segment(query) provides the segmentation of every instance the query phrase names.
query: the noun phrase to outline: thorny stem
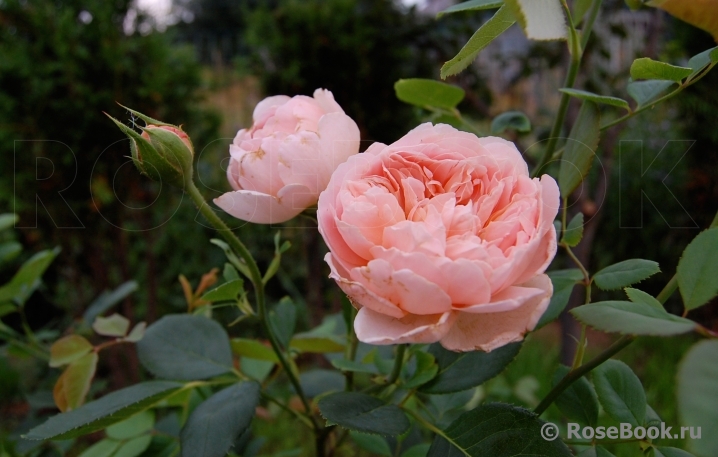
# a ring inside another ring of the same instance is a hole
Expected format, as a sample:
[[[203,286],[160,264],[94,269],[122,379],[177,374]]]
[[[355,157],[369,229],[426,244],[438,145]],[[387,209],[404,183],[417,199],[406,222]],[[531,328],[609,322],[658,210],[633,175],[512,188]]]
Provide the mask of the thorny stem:
[[[396,356],[391,374],[389,376],[387,379],[387,385],[390,385],[396,382],[400,375],[401,371],[404,361],[404,357],[407,345],[405,344],[401,344],[396,347]]]
[[[574,382],[607,360],[627,346],[634,340],[634,336],[623,336],[608,348],[591,360],[577,368],[570,371],[549,393],[533,411],[540,416],[565,389],[569,387]]]
[[[233,233],[225,223],[217,216],[212,208],[207,203],[193,182],[189,180],[184,188],[197,206],[202,214],[214,227],[227,242],[235,253],[239,255],[247,265],[254,288],[258,314],[264,330],[268,336],[272,347],[308,414],[311,414],[311,408],[297,377],[289,364],[271,327],[268,322],[262,276],[256,262],[247,248]],[[314,417],[309,415],[318,437],[321,428]],[[320,456],[323,452],[318,449],[317,451]]]
[[[565,389],[569,387],[574,382],[619,352],[630,344],[636,337],[629,335],[624,335],[605,350],[585,364],[571,370],[547,395],[534,410],[536,414],[541,415]],[[675,291],[677,287],[677,280],[675,275],[657,296],[657,300],[663,304]]]

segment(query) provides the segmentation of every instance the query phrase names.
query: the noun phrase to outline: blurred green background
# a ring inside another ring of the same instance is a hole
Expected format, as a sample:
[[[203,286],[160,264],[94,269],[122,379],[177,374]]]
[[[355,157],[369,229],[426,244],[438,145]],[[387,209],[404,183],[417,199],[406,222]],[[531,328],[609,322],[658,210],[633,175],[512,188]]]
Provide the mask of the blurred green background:
[[[131,320],[152,322],[166,314],[187,308],[177,276],[182,273],[196,286],[202,274],[225,263],[222,251],[207,242],[214,235],[182,193],[142,178],[128,160],[128,142],[102,112],[129,123],[134,121],[117,103],[170,123],[182,124],[194,140],[201,189],[209,199],[230,189],[224,178],[229,144],[239,128],[250,126],[253,106],[267,94],[310,94],[318,87],[328,88],[361,129],[364,149],[373,141],[393,142],[430,115],[397,101],[392,87],[399,78],[437,78],[441,64],[452,57],[486,17],[480,13],[451,15],[435,20],[435,13],[453,2],[428,0],[417,7],[391,0],[179,0],[159,13],[152,13],[127,0],[0,0],[0,212],[20,215],[15,230],[2,235],[23,245],[23,253],[0,264],[0,285],[12,277],[18,266],[35,252],[57,246],[63,249],[26,305],[29,327],[56,339],[103,292],[134,279],[139,289],[121,302],[118,310]],[[674,272],[679,253],[718,210],[718,75],[715,71],[683,95],[609,132],[602,145],[602,165],[594,168],[598,192],[575,197],[573,210],[594,218],[591,235],[576,249],[593,271],[627,258],[640,257],[659,261],[663,272],[640,286],[655,295]],[[562,44],[527,42],[516,27],[487,49],[467,72],[448,80],[469,92],[459,109],[478,129],[487,131],[492,117],[508,109],[525,111],[535,127],[529,135],[508,134],[530,161],[540,155],[541,142],[548,134],[567,57]],[[630,12],[621,1],[607,1],[588,49],[587,70],[578,87],[624,97],[630,62],[636,57],[647,56],[678,63],[715,44],[711,37],[656,10]],[[255,226],[228,219],[264,267],[271,260],[273,235],[278,232],[293,245],[268,290],[273,301],[290,294],[303,312],[299,319],[305,329],[321,322],[324,315],[340,311],[340,292],[326,277],[329,271],[322,260],[325,247],[309,221],[277,227]],[[573,350],[557,322],[533,336],[506,373],[470,395],[531,405],[547,391],[560,356]],[[41,399],[60,374],[7,345],[0,349],[0,439],[10,442],[36,411],[52,411]],[[622,354],[643,380],[652,406],[669,423],[676,423],[673,368],[690,343],[688,337],[672,341],[645,339]],[[143,380],[144,376],[131,347],[103,356],[93,396]],[[297,446],[288,420],[278,423],[257,421],[270,435],[264,453]],[[691,317],[714,329],[718,328],[715,305],[699,309]],[[28,455],[61,455],[61,446],[32,449]],[[591,350],[598,350],[610,342],[605,336],[592,335]],[[237,325],[231,333],[253,337],[254,328]],[[2,322],[20,329],[20,319],[9,314]],[[327,366],[323,359],[309,359],[306,365]],[[555,268],[567,268],[567,260],[558,257]],[[597,292],[597,300],[619,295]],[[549,417],[559,421],[560,413],[552,409]],[[680,310],[680,304],[668,302],[668,309]],[[348,444],[347,456],[359,452]]]

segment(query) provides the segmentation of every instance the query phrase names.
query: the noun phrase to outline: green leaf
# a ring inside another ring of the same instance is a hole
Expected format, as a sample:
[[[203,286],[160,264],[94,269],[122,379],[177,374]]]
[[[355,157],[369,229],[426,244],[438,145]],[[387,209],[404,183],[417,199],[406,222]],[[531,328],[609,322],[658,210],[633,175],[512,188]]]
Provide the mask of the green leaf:
[[[671,81],[655,80],[649,80],[645,81],[630,82],[627,87],[628,94],[636,101],[639,107],[640,107],[652,101],[668,88],[676,83]]]
[[[96,317],[102,314],[118,303],[132,293],[138,289],[138,283],[135,281],[127,281],[111,292],[105,291],[93,301],[83,315],[83,319],[89,326],[94,322]]]
[[[191,414],[181,432],[181,452],[183,457],[224,457],[240,434],[249,428],[252,419],[259,401],[260,387],[257,382],[242,382],[231,386],[213,395],[207,400],[200,404]]]
[[[155,421],[155,416],[153,410],[146,410],[127,419],[107,427],[106,432],[107,436],[117,440],[125,440],[133,438],[150,431],[154,427]]]
[[[581,423],[595,427],[597,423],[599,408],[598,399],[594,389],[586,377],[581,377],[567,388],[556,400],[556,405],[563,414],[570,420],[574,420]],[[562,365],[557,370],[554,376],[553,385],[557,384],[570,372],[570,368]]]
[[[568,29],[566,23],[566,19],[559,0],[506,0],[506,6],[510,8],[514,16],[518,21],[528,38],[534,40],[565,40],[568,36]]]
[[[583,101],[577,118],[572,128],[562,156],[562,160],[560,165],[558,182],[562,197],[567,198],[586,176],[593,162],[599,142],[600,126],[600,114],[595,103],[588,101]]]
[[[401,454],[401,457],[426,457],[431,445],[428,443],[421,443],[411,447]]]
[[[146,331],[147,326],[145,322],[141,322],[136,324],[127,336],[122,340],[128,342],[136,343],[143,338]]]
[[[403,388],[410,389],[418,387],[432,380],[437,374],[439,370],[439,367],[435,360],[434,356],[428,353],[421,351],[416,351],[414,355],[416,362],[416,368],[412,376],[403,384]]]
[[[14,302],[18,306],[23,306],[26,301],[39,286],[41,283],[41,277],[54,259],[60,253],[60,248],[56,248],[52,250],[45,250],[37,253],[25,262],[9,282],[0,288],[0,303],[10,301]]]
[[[204,379],[223,374],[232,370],[232,357],[229,339],[226,332],[220,324],[208,318],[196,315],[167,315],[148,327],[144,337],[137,345],[138,356],[142,365],[157,377],[167,379],[190,380]]]
[[[531,131],[531,122],[525,114],[519,111],[509,111],[500,114],[493,119],[491,125],[491,133],[495,135],[503,132],[508,129],[515,130],[519,132],[527,132]]]
[[[168,381],[149,381],[113,392],[99,399],[84,405],[78,409],[51,417],[44,423],[30,430],[23,438],[30,440],[70,439],[100,430],[149,408],[160,401],[170,396],[182,388],[184,384]]]
[[[146,450],[141,455],[141,457],[177,457],[180,451],[179,446],[179,442],[174,438],[170,436],[157,435],[152,437],[150,444]]]
[[[690,449],[696,454],[702,457],[709,457],[718,455],[718,435],[713,430],[718,421],[718,368],[718,340],[708,340],[694,344],[679,365],[677,379],[677,397],[678,411],[681,425],[693,427],[703,427],[701,439],[689,440]]]
[[[236,268],[234,267],[229,263],[225,263],[223,271],[223,278],[224,278],[226,282],[231,282],[241,278],[240,277]]]
[[[22,250],[22,245],[19,243],[14,241],[10,241],[0,245],[0,266],[10,261],[16,257]]]
[[[347,429],[368,433],[393,436],[402,434],[409,429],[410,423],[403,411],[395,405],[387,404],[375,397],[365,394],[354,392],[337,392],[323,397],[318,401],[318,406],[323,417],[330,423],[337,424]]]
[[[694,457],[693,454],[680,449],[669,447],[654,447],[654,457]]]
[[[52,367],[59,367],[70,363],[80,358],[92,350],[93,346],[88,340],[81,336],[74,334],[63,337],[51,346],[50,351],[51,352],[49,366]]]
[[[499,8],[504,4],[503,0],[472,0],[454,5],[438,13],[437,18],[447,14],[466,11],[476,11],[481,10]]]
[[[231,341],[232,352],[236,355],[252,358],[258,360],[263,360],[278,363],[279,361],[272,348],[266,346],[257,340],[242,338],[233,338]]]
[[[502,6],[494,15],[475,32],[463,48],[459,52],[456,56],[444,64],[441,69],[440,75],[442,79],[457,74],[467,68],[476,57],[480,51],[515,23],[515,19],[513,15],[506,6]]]
[[[324,337],[304,336],[301,334],[297,334],[290,342],[290,348],[291,348],[303,353],[328,353],[343,352],[345,349],[345,345],[337,340],[333,337]]]
[[[694,330],[697,325],[693,321],[667,313],[664,309],[659,309],[649,304],[624,301],[604,301],[581,306],[570,311],[576,319],[599,330],[610,333],[614,332],[633,335],[671,336],[690,332]]]
[[[101,316],[96,317],[94,322],[92,325],[93,330],[100,335],[107,336],[122,337],[126,335],[130,326],[130,321],[126,318],[116,313],[106,318]]]
[[[627,365],[620,361],[611,359],[594,369],[593,376],[594,385],[600,402],[604,409],[612,418],[621,423],[629,423],[634,427],[643,426],[646,412],[646,398],[644,390],[639,379]]]
[[[252,276],[246,263],[238,258],[227,243],[221,240],[217,239],[211,239],[209,242],[219,247],[224,251],[225,255],[231,264],[233,266],[246,277],[251,279]]]
[[[488,403],[462,414],[445,429],[445,434],[462,450],[472,456],[479,457],[516,457],[520,456],[543,457],[572,457],[571,453],[562,440],[546,441],[541,436],[541,428],[545,423],[535,414],[522,408],[502,403]],[[461,456],[454,447],[441,437],[436,436],[427,457],[446,457]]]
[[[58,380],[53,390],[53,396],[56,404],[61,411],[66,412],[76,409],[84,403],[86,397],[95,374],[98,361],[98,354],[95,352],[91,352],[74,361],[67,367]]]
[[[638,58],[632,64],[630,70],[631,78],[635,80],[641,79],[646,80],[665,80],[678,82],[687,77],[693,72],[691,68],[675,66],[662,62],[653,60],[649,58]]]
[[[427,351],[435,357],[439,370],[435,378],[420,387],[419,391],[430,394],[442,394],[456,392],[478,386],[497,375],[515,358],[521,347],[521,342],[506,345],[487,353],[479,351],[460,353],[452,352],[445,349],[438,343],[432,344]]]
[[[568,224],[562,238],[561,242],[571,247],[574,247],[579,244],[581,240],[583,235],[584,223],[584,217],[583,213],[579,212],[574,216]]]
[[[243,287],[244,281],[240,278],[223,284],[209,291],[202,295],[201,299],[209,302],[213,302],[233,301],[237,300],[238,295],[243,291]]]
[[[242,373],[243,373],[252,379],[259,381],[264,381],[271,372],[275,365],[275,363],[270,361],[253,359],[254,358],[242,357],[240,359],[240,368]]]
[[[462,88],[452,85],[429,79],[401,79],[395,83],[394,87],[397,98],[406,103],[421,107],[435,107],[450,110],[456,107],[464,98],[465,92]]]
[[[577,455],[577,457],[616,457],[604,448],[598,446],[596,447],[592,447],[585,450]]]
[[[625,109],[630,110],[628,102],[620,98],[609,96],[605,96],[581,90],[567,88],[563,88],[559,91],[583,100],[587,100],[592,102],[609,105]]]
[[[547,273],[553,284],[553,293],[548,307],[540,319],[536,328],[540,328],[556,319],[565,308],[567,304],[574,286],[580,281],[584,279],[583,275],[579,269],[567,269],[565,270],[555,270]]]
[[[718,281],[716,281],[716,272],[718,272],[718,227],[701,232],[686,248],[678,264],[677,271],[679,289],[686,309],[691,310],[701,306],[706,303],[718,294]]]
[[[351,431],[350,436],[355,443],[361,448],[371,453],[371,455],[392,457],[391,450],[386,440],[382,437],[375,435]]]
[[[152,436],[149,433],[129,440],[123,443],[121,446],[112,457],[136,457],[143,453],[149,446],[152,440]]]
[[[651,260],[640,259],[629,259],[609,266],[601,270],[594,275],[593,280],[598,287],[604,290],[613,290],[632,285],[660,272],[659,264]]]
[[[99,441],[84,451],[79,457],[113,457],[115,453],[122,443],[118,441],[110,439],[104,439]]]
[[[295,330],[296,322],[296,308],[290,297],[283,297],[274,309],[269,314],[269,318],[270,324],[273,328],[276,336],[280,343],[284,348],[288,348]]]
[[[714,47],[698,54],[694,56],[689,60],[688,65],[693,71],[690,76],[691,79],[700,73],[704,69],[709,65],[714,62],[718,61],[718,47]]]
[[[14,227],[19,218],[16,214],[12,213],[4,213],[0,215],[0,232]]]
[[[336,368],[342,371],[347,372],[355,372],[374,373],[378,373],[378,370],[374,364],[367,364],[355,361],[344,359],[336,359],[331,361],[331,364]]]
[[[637,289],[631,288],[625,288],[624,290],[631,301],[635,303],[641,303],[649,305],[661,311],[665,311],[663,305],[656,299],[647,293]]]
[[[577,0],[573,2],[572,11],[572,17],[577,27],[581,23],[583,18],[590,8],[593,0]]]

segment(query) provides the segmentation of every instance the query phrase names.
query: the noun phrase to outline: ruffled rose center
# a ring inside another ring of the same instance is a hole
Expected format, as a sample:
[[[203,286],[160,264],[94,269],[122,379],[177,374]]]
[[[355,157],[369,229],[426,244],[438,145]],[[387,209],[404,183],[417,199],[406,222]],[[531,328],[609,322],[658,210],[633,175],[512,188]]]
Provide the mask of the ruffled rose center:
[[[386,155],[372,173],[357,180],[345,182],[339,196],[343,209],[339,216],[342,222],[357,228],[369,243],[387,248],[397,248],[405,252],[421,251],[439,256],[485,260],[489,254],[501,253],[504,258],[508,257],[513,249],[528,242],[535,233],[539,218],[538,197],[538,182],[506,168],[491,157],[467,157],[449,152],[434,153],[431,158],[419,151],[396,151]]]

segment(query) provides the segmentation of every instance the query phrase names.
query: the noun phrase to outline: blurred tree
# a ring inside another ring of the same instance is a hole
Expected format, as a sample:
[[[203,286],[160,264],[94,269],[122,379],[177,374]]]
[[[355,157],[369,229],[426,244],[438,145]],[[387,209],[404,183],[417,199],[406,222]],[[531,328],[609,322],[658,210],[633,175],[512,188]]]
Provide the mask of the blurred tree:
[[[163,226],[174,214],[183,196],[140,177],[127,161],[128,143],[102,112],[106,111],[121,120],[132,121],[117,102],[169,122],[185,123],[198,146],[217,136],[218,116],[200,108],[201,70],[190,48],[172,46],[169,36],[152,32],[152,19],[132,10],[130,0],[8,0],[0,2],[0,168],[0,208],[17,212],[22,216],[18,225],[26,244],[38,246],[62,245],[63,280],[58,287],[65,310],[75,314],[98,292],[133,277],[141,280],[147,293],[145,302],[150,309],[157,304],[158,257],[165,264],[181,265],[188,275],[198,274],[171,242],[162,244],[163,237],[187,237],[204,229],[194,221],[183,227]],[[175,283],[178,270],[166,279]],[[187,247],[197,250],[197,244],[183,243]]]
[[[339,103],[357,122],[365,140],[393,142],[414,126],[417,120],[411,108],[395,99],[393,86],[397,79],[411,77],[430,77],[435,69],[428,60],[421,57],[414,43],[423,32],[413,10],[401,11],[394,2],[382,0],[282,0],[275,9],[263,6],[253,11],[248,18],[247,41],[252,49],[255,72],[260,75],[267,93],[310,94],[319,86],[331,90]]]

